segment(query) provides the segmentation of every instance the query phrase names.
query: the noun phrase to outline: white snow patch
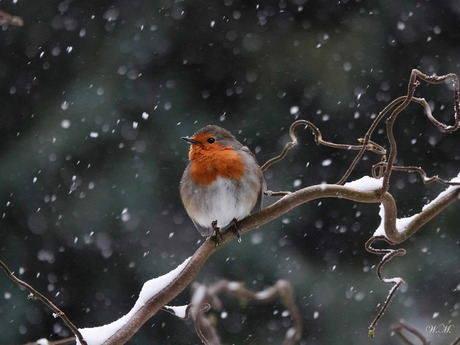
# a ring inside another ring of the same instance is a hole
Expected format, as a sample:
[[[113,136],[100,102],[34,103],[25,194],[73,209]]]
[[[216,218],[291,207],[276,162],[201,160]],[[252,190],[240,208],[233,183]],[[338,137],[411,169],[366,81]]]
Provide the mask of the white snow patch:
[[[400,218],[396,219],[396,229],[398,233],[402,233],[406,230],[413,220],[414,218],[418,216],[418,214],[414,214],[414,215],[408,217]],[[379,215],[381,219],[381,223],[375,231],[373,235],[374,236],[382,236],[387,237],[385,232],[384,225],[385,211],[383,205],[384,204],[380,204],[380,210]]]
[[[400,277],[395,277],[393,278],[386,278],[382,279],[383,282],[389,284],[396,284],[394,285],[400,284],[404,282],[402,278]]]
[[[42,338],[36,341],[37,345],[48,345],[50,344],[48,340],[46,338]]]
[[[180,318],[185,319],[187,315],[186,311],[189,306],[190,305],[185,305],[181,306],[165,306],[165,308],[172,310],[174,313],[174,315]]]
[[[377,190],[381,188],[382,188],[383,182],[383,178],[376,179],[369,176],[363,176],[363,177],[357,180],[349,182],[344,184],[344,186],[350,188],[360,191],[368,191]]]
[[[396,219],[396,229],[398,232],[399,233],[403,233],[408,227],[413,220],[414,218],[418,216],[418,214],[414,214],[414,215],[407,217]]]
[[[104,343],[130,320],[137,311],[143,307],[145,303],[169,285],[182,271],[191,259],[191,257],[187,259],[175,269],[164,275],[157,278],[154,278],[144,283],[138,298],[130,312],[113,322],[99,327],[85,328],[79,329],[84,339],[88,345],[98,345]],[[81,345],[77,338],[77,345]]]

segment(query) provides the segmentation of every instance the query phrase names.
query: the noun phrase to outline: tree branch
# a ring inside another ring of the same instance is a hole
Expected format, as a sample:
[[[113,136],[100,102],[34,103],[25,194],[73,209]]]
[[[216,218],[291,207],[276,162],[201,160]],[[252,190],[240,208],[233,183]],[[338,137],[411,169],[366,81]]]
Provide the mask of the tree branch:
[[[269,303],[278,298],[289,312],[293,325],[286,333],[283,345],[291,345],[300,339],[302,327],[302,318],[298,308],[294,301],[294,295],[292,287],[288,281],[282,280],[277,281],[274,285],[260,292],[255,292],[247,288],[241,283],[222,280],[208,287],[204,285],[194,284],[194,291],[190,308],[190,313],[194,320],[197,333],[205,345],[220,345],[221,343],[214,324],[203,314],[210,309],[211,304],[220,309],[223,305],[217,294],[223,293],[240,298],[246,305],[246,302]]]

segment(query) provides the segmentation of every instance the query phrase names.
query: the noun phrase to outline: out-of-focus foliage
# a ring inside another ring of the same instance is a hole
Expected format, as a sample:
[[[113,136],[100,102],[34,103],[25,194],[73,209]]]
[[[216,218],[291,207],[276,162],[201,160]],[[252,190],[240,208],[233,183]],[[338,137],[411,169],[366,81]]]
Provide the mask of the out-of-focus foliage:
[[[376,114],[392,99],[404,94],[412,67],[428,74],[460,73],[460,5],[455,1],[323,1],[289,0],[259,2],[231,0],[206,1],[140,0],[99,1],[40,1],[0,1],[0,9],[23,18],[25,26],[0,28],[0,257],[22,278],[51,298],[80,327],[95,326],[112,321],[130,309],[144,280],[165,273],[192,254],[202,240],[180,204],[178,185],[187,157],[188,146],[179,139],[212,122],[224,126],[249,146],[262,163],[279,152],[287,138],[287,128],[295,118],[305,118],[318,124],[326,140],[353,143],[363,135]],[[203,268],[196,280],[210,283],[222,278],[243,281],[254,290],[272,284],[280,278],[292,281],[304,319],[303,344],[366,344],[367,328],[389,288],[377,281],[373,267],[380,259],[365,252],[364,243],[379,223],[378,205],[360,205],[342,200],[324,200],[304,205],[276,221],[221,249]],[[397,343],[388,328],[402,317],[436,343],[448,343],[454,334],[428,334],[427,326],[452,323],[459,330],[459,269],[458,205],[453,206],[406,243],[407,255],[392,261],[385,270],[388,275],[402,275],[407,282],[377,327],[375,344]],[[447,135],[437,132],[425,118],[421,108],[412,105],[395,123],[400,153],[398,164],[422,165],[428,173],[447,178],[458,174],[460,153],[459,134]],[[265,176],[270,190],[292,189],[324,182],[337,182],[354,155],[316,146],[307,130],[283,163],[272,166]],[[70,333],[41,303],[26,300],[26,294],[0,274],[0,344],[22,343],[43,337],[57,339]],[[226,344],[279,344],[289,320],[277,306],[248,306],[244,309],[229,299],[224,319],[217,310],[220,332]],[[130,343],[135,344],[199,344],[192,325],[160,312]],[[423,185],[417,175],[395,174],[392,187],[404,216],[416,212],[443,188]],[[451,87],[421,85],[416,93],[428,100],[439,118],[452,122]],[[353,177],[368,175],[378,156],[368,154]],[[190,300],[187,290],[173,302],[182,305]],[[383,129],[375,139],[387,146]]]

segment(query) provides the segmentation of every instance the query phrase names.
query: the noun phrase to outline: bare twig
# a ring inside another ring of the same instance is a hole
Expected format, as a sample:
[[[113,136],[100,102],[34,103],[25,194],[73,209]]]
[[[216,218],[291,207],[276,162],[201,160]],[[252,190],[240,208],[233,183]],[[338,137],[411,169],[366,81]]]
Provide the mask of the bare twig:
[[[454,182],[447,180],[443,179],[436,175],[434,176],[428,177],[425,171],[421,167],[411,166],[393,166],[392,169],[394,171],[401,171],[410,173],[413,172],[418,174],[421,176],[423,183],[428,184],[435,182],[439,183],[446,186],[459,186],[460,182]],[[388,164],[384,162],[379,162],[372,167],[372,174],[374,178],[378,178],[382,177],[382,169]]]
[[[206,312],[212,307],[207,301],[209,300],[209,293],[206,285],[194,284],[195,289],[192,297],[191,304],[190,313],[194,321],[195,329],[197,334],[200,338],[203,344],[210,345],[220,345],[221,343],[220,338],[215,327],[212,324],[209,318],[205,317],[204,314]]]
[[[79,340],[81,344],[86,344],[81,335],[81,334],[77,328],[58,307],[54,304],[47,298],[27,283],[20,279],[15,276],[4,263],[0,259],[0,266],[9,278],[14,282],[29,291],[29,298],[34,299],[38,299],[48,307],[54,312],[54,317],[60,317],[63,321],[66,324]]]
[[[459,118],[459,90],[458,79],[455,74],[448,74],[444,76],[439,76],[430,77],[415,69],[413,69],[409,80],[407,94],[396,108],[387,119],[386,130],[390,146],[389,152],[386,163],[386,167],[383,176],[383,183],[382,192],[388,191],[390,178],[393,168],[393,164],[398,152],[396,140],[394,136],[393,127],[396,120],[399,114],[413,101],[423,105],[428,118],[440,129],[448,132],[452,132],[458,129],[460,125]],[[431,84],[437,84],[449,80],[453,80],[454,92],[454,119],[455,121],[453,126],[447,126],[438,121],[432,116],[430,107],[424,99],[415,98],[414,95],[416,89],[420,84],[417,77]]]
[[[344,175],[337,184],[343,184],[350,175],[363,155],[366,147],[371,141],[371,137],[377,126],[386,115],[393,109],[387,120],[386,127],[386,131],[390,147],[388,157],[384,156],[385,160],[377,165],[381,174],[384,178],[382,190],[382,193],[388,191],[390,175],[394,167],[393,163],[397,155],[397,145],[393,130],[394,123],[401,112],[412,102],[422,105],[429,120],[442,131],[451,133],[457,130],[460,126],[460,93],[458,77],[452,73],[447,74],[443,76],[428,76],[413,68],[409,81],[407,95],[399,97],[394,100],[381,111],[369,128],[361,142],[363,145]],[[431,84],[438,84],[451,80],[454,88],[454,125],[447,125],[435,119],[431,111],[429,104],[422,98],[414,97],[415,90],[420,84],[417,78]]]
[[[272,158],[265,163],[261,168],[262,172],[266,170],[273,164],[282,160],[290,149],[297,145],[298,141],[294,131],[297,126],[301,125],[305,126],[305,128],[309,127],[314,135],[316,144],[330,147],[338,149],[353,150],[361,150],[365,151],[367,150],[381,155],[385,155],[385,149],[381,146],[376,143],[369,140],[364,144],[361,139],[358,140],[362,145],[340,144],[327,141],[322,139],[322,135],[319,129],[312,122],[303,119],[299,119],[292,123],[289,129],[289,133],[291,141],[286,144],[281,153],[277,156]]]
[[[386,237],[380,236],[372,236],[366,243],[365,247],[368,252],[379,255],[384,255],[381,261],[377,267],[377,273],[379,280],[387,284],[392,284],[393,286],[390,290],[388,295],[385,301],[377,315],[371,323],[368,329],[368,333],[370,338],[374,337],[375,330],[375,326],[382,316],[386,310],[390,302],[397,290],[400,286],[405,284],[404,280],[398,277],[394,278],[385,278],[382,273],[382,269],[384,265],[388,262],[395,256],[400,256],[405,255],[406,251],[402,248],[396,249],[377,249],[372,246],[375,241],[380,240],[384,241],[391,244],[391,243]]]
[[[414,74],[420,79],[430,84],[439,84],[451,80],[454,90],[453,102],[454,102],[454,125],[447,125],[440,122],[434,118],[429,107],[428,103],[424,102],[424,106],[428,117],[433,124],[442,130],[446,132],[451,133],[457,130],[460,126],[460,91],[459,80],[456,74],[452,73],[447,74],[442,76],[429,76],[425,74],[418,70],[414,69],[411,74]]]
[[[280,280],[270,287],[260,292],[255,292],[246,288],[242,283],[223,280],[208,287],[203,285],[195,284],[190,311],[195,323],[195,327],[200,338],[205,345],[219,345],[220,343],[214,324],[204,315],[203,305],[209,306],[209,302],[220,309],[222,305],[218,295],[224,293],[241,299],[246,302],[269,303],[279,298],[288,311],[294,325],[286,333],[283,345],[291,345],[300,339],[302,328],[302,319],[298,308],[294,301],[293,292],[290,283],[284,280]]]

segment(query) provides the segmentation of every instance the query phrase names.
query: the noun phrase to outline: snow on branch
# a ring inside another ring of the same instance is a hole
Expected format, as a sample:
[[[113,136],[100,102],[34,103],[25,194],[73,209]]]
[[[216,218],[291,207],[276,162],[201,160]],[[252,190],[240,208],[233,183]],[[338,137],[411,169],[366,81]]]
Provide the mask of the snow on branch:
[[[80,332],[88,345],[101,345],[105,343],[121,329],[136,315],[141,308],[145,307],[146,303],[169,285],[176,279],[179,274],[186,266],[190,259],[189,257],[175,269],[164,275],[145,282],[139,294],[139,296],[132,309],[128,313],[112,323],[97,327],[79,329]],[[78,339],[77,340],[77,345],[82,345]]]

